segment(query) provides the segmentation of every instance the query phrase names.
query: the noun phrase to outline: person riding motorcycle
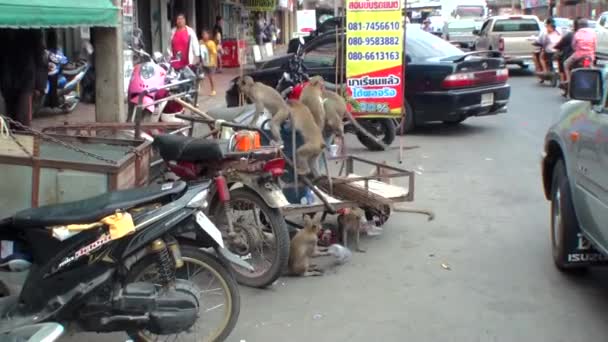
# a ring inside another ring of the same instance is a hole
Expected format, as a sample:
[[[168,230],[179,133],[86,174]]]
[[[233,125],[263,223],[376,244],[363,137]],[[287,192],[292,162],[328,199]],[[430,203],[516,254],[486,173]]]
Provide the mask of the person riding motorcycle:
[[[570,57],[574,52],[572,45],[574,34],[578,31],[579,27],[579,21],[583,17],[577,17],[573,23],[573,30],[565,34],[560,41],[556,44],[555,49],[559,51],[559,56],[558,63],[561,82],[565,82],[567,79],[567,77],[564,66],[566,59]]]
[[[590,58],[592,62],[595,61],[595,57],[597,38],[595,30],[589,27],[587,19],[582,19],[578,20],[578,29],[573,37],[572,46],[574,51],[572,55],[565,60],[564,65],[566,71],[567,79],[569,81],[572,67],[577,62],[584,58]]]
[[[555,46],[560,40],[561,36],[556,29],[555,23],[552,18],[548,18],[545,23],[545,31],[540,35],[534,45],[541,47],[541,50],[538,56],[540,68],[539,73],[543,74],[551,71],[553,57],[556,51]]]

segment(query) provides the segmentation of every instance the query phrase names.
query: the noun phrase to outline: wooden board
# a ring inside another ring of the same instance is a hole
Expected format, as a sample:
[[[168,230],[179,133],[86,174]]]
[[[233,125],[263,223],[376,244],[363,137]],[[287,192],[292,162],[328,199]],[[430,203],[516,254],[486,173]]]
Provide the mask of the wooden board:
[[[13,138],[9,137],[4,137],[0,136],[0,156],[19,157],[30,158],[30,155],[34,155],[35,147],[35,138],[34,136],[18,134],[13,134],[13,136],[25,149],[29,154],[29,155],[17,144]]]
[[[398,198],[405,197],[409,194],[409,190],[407,187],[403,187],[390,184],[381,181],[375,180],[368,180],[368,187],[369,191],[379,196],[390,199],[394,199]],[[349,183],[360,188],[365,189],[365,181],[356,181],[351,183]],[[346,176],[350,178],[362,177],[358,175],[353,173]]]

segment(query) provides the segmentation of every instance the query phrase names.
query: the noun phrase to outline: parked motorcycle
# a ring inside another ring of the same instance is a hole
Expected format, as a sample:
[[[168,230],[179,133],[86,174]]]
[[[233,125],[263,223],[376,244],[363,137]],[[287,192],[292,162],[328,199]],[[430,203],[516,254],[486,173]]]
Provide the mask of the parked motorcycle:
[[[90,66],[89,60],[84,58],[80,59],[75,62],[70,62],[61,49],[54,49],[52,50],[46,50],[46,59],[48,59],[48,73],[49,79],[45,88],[44,94],[38,98],[35,104],[35,112],[39,113],[45,111],[59,112],[59,114],[66,114],[72,112],[76,107],[80,101],[81,95],[81,82],[89,70]],[[85,41],[85,50],[89,57],[93,52],[93,46],[89,43]],[[50,96],[56,91],[57,101],[51,101]],[[56,107],[49,107],[52,102],[56,102]],[[55,86],[51,80],[55,78],[57,79]]]
[[[278,149],[264,149],[240,152],[232,152],[228,147],[234,142],[192,138],[179,135],[155,136],[154,145],[170,171],[181,179],[191,182],[209,181],[213,179],[217,185],[214,189],[223,189],[222,183],[230,188],[229,192],[210,190],[208,197],[209,207],[207,211],[214,221],[219,226],[227,248],[244,260],[250,261],[254,271],[233,264],[237,282],[248,286],[262,288],[272,284],[281,274],[287,265],[290,239],[285,221],[281,213],[280,208],[289,204],[282,192],[278,178],[284,174],[285,160],[277,157]],[[222,123],[227,126],[248,128],[234,124]]]
[[[229,335],[236,323],[241,308],[237,284],[227,267],[226,261],[233,262],[244,268],[252,267],[225,248],[219,230],[203,213],[206,208],[210,182],[204,182],[188,186],[183,182],[154,185],[144,188],[112,192],[80,201],[24,210],[0,222],[0,239],[24,242],[29,248],[33,262],[20,294],[0,299],[0,334],[36,323],[56,321],[74,324],[78,330],[98,332],[124,331],[137,341],[180,336],[195,341],[222,341]],[[219,313],[218,324],[213,326],[213,313]],[[199,280],[193,278],[204,274],[211,278]],[[217,254],[204,250],[199,247],[214,249]],[[209,286],[214,286],[213,294],[208,293]],[[194,235],[197,240],[185,238]]]
[[[7,342],[56,342],[63,335],[64,329],[62,325],[57,323],[49,322],[23,326],[8,332],[0,333],[0,341]]]

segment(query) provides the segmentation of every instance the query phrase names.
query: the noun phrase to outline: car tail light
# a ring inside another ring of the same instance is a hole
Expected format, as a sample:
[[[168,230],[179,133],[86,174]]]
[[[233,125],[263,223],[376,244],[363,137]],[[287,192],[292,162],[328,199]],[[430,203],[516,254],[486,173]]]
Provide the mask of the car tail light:
[[[230,200],[230,195],[229,191],[225,177],[220,175],[220,176],[215,177],[214,180],[219,199],[222,202],[226,202]]]
[[[509,76],[509,72],[507,68],[503,68],[505,69],[500,69],[496,71],[496,78],[497,82],[499,82],[504,83],[508,81]]]
[[[475,85],[475,73],[455,73],[457,74],[452,74],[446,77],[442,83],[442,87],[447,89],[460,88],[470,87]]]
[[[504,52],[505,46],[504,38],[503,37],[499,37],[498,50],[498,51],[503,52]]]
[[[193,179],[197,177],[197,169],[196,164],[189,162],[181,162],[177,163],[173,162],[169,162],[168,165],[170,170],[174,173],[179,177],[183,179],[188,180]]]
[[[282,158],[276,158],[278,159],[273,159],[267,162],[263,167],[263,171],[265,172],[269,172],[275,177],[281,176],[284,174],[285,166],[285,160]]]
[[[488,84],[504,83],[507,82],[509,74],[508,69],[504,68],[503,69],[479,71],[480,72],[462,73],[457,73],[447,76],[442,83],[442,87],[445,89],[453,89],[471,87]]]

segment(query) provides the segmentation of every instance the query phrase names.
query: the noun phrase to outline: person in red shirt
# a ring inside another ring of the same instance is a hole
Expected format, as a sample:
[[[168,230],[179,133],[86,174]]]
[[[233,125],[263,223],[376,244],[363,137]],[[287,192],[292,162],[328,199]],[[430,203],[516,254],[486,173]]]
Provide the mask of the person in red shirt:
[[[198,64],[198,59],[200,56],[200,49],[198,43],[198,39],[194,30],[186,25],[186,19],[184,14],[178,14],[176,18],[176,27],[173,29],[171,39],[171,45],[173,56],[177,57],[179,51],[181,54],[180,60],[174,61],[171,65],[176,69],[181,69],[187,66]]]

